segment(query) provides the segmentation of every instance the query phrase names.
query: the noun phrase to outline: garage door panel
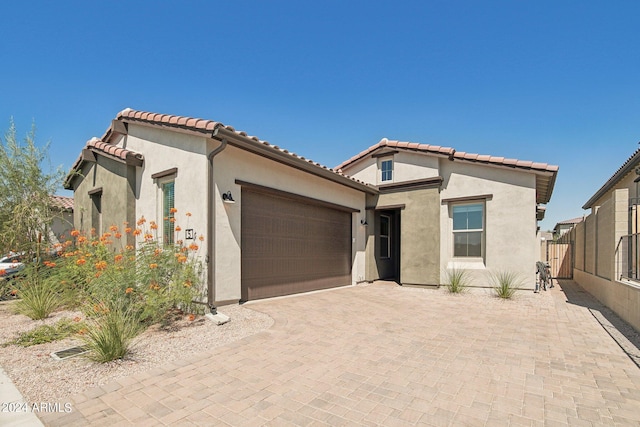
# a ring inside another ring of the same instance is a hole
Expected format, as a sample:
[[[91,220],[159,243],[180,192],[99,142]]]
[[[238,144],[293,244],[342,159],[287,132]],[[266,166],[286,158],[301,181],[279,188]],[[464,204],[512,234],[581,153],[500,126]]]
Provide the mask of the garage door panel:
[[[243,189],[242,194],[242,300],[248,300],[347,285],[351,283],[351,213],[307,203],[301,201]]]

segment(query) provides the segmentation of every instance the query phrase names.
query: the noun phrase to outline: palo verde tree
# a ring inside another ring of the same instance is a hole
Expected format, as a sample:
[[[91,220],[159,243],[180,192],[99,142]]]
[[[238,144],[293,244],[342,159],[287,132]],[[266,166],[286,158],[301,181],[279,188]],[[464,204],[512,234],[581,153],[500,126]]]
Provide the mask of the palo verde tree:
[[[35,140],[35,124],[22,140],[18,139],[14,122],[11,118],[8,130],[0,145],[0,255],[10,251],[26,253],[25,259],[33,259],[38,249],[38,241],[42,239],[43,249],[48,239],[47,229],[56,214],[52,207],[52,196],[60,187],[64,174],[61,168],[48,172],[42,171],[43,164],[49,164],[48,151],[48,144],[42,147],[37,146]]]

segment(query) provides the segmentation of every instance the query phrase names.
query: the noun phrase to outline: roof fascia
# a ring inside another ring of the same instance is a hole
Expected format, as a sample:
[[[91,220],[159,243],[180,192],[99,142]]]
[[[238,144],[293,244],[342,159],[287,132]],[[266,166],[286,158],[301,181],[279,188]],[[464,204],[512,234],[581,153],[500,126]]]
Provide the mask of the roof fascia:
[[[218,127],[214,132],[214,137],[226,138],[229,144],[261,156],[295,168],[319,177],[321,177],[356,190],[371,194],[378,194],[378,190],[375,188],[336,173],[328,168],[319,166],[303,159],[294,157],[288,153],[254,140],[222,127]]]
[[[547,193],[543,199],[543,203],[549,203],[554,189],[558,171],[553,172],[549,172],[545,173],[540,172],[536,174],[539,175],[551,174],[550,180],[549,181]]]

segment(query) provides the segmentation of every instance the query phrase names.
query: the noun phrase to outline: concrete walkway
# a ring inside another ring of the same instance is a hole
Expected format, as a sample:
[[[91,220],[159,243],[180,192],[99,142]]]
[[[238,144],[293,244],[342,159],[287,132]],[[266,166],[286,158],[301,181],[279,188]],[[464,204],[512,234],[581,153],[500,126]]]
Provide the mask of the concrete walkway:
[[[0,406],[0,426],[7,427],[31,427],[42,426],[42,424],[32,409],[12,382],[0,365]]]
[[[570,280],[545,293],[520,293],[514,301],[502,301],[480,290],[459,297],[442,290],[408,288],[382,283],[252,303],[248,307],[270,314],[276,321],[272,329],[201,355],[154,370],[129,377],[72,398],[73,412],[39,414],[46,426],[185,425],[221,426],[340,425],[428,426],[465,425],[477,426],[514,425],[638,425],[640,421],[640,370],[589,311],[598,304]]]

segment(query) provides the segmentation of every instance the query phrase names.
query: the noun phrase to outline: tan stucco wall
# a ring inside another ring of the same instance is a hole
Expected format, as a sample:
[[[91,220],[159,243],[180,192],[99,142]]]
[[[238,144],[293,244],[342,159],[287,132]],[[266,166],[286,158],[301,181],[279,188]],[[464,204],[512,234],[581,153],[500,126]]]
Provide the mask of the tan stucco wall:
[[[584,251],[585,245],[585,230],[586,224],[584,220],[582,223],[577,224],[575,228],[574,241],[574,246],[573,250],[575,263],[574,266],[576,269],[585,270],[585,255]]]
[[[596,235],[596,218],[593,214],[585,218],[585,236],[590,236],[593,238],[586,238],[584,242],[585,243],[584,252],[584,270],[588,273],[595,274],[596,270],[595,268],[596,254],[596,239],[592,237]]]
[[[401,204],[406,206],[396,211],[400,221],[400,262],[399,271],[400,275],[398,279],[401,284],[422,285],[439,285],[440,232],[438,187],[382,194],[375,198],[370,198],[370,202],[379,208]],[[378,228],[379,213],[371,216],[373,227],[368,227],[369,239],[370,243],[367,247],[367,258],[371,264],[367,271],[369,281],[392,276],[395,263],[380,259],[379,252],[376,248],[374,236]]]
[[[594,246],[596,250],[595,257],[595,274],[600,277],[611,280],[614,279],[610,254],[613,254],[615,250],[615,245],[613,233],[614,221],[614,208],[613,201],[608,200],[598,209],[598,213],[595,219],[595,227],[598,237],[594,242]]]
[[[528,172],[476,165],[442,159],[440,171],[444,180],[440,197],[443,199],[489,195],[493,196],[485,202],[485,237],[484,258],[477,259],[453,258],[453,234],[452,203],[445,203],[440,206],[441,229],[441,266],[444,282],[446,269],[454,268],[470,270],[473,286],[490,286],[489,274],[504,271],[514,272],[521,277],[523,288],[535,289],[535,264],[539,256],[539,245],[536,235],[536,201],[535,176]]]
[[[134,222],[143,217],[147,220],[147,227],[152,220],[158,223],[157,237],[161,241],[163,234],[163,198],[161,183],[171,180],[171,176],[157,179],[150,178],[153,174],[175,168],[179,169],[174,178],[174,205],[178,211],[175,215],[176,221],[175,226],[179,226],[182,230],[175,233],[175,240],[184,240],[186,244],[195,243],[200,247],[195,256],[201,261],[203,285],[201,299],[206,301],[207,266],[206,261],[209,238],[207,231],[207,209],[206,205],[207,195],[208,163],[205,155],[217,145],[212,142],[208,142],[207,138],[176,132],[172,132],[130,123],[128,135],[121,139],[118,145],[144,155],[144,166],[136,168],[135,207]],[[186,240],[186,233],[188,229],[193,229],[195,240]],[[197,239],[201,236],[205,239],[201,242]],[[185,216],[190,213],[190,217]]]
[[[69,211],[56,211],[53,218],[49,229],[49,233],[52,243],[62,243],[65,238],[70,238],[70,233],[74,227],[74,223],[73,212]]]
[[[137,125],[129,123],[129,133],[121,144],[125,148],[143,154],[145,158],[143,168],[137,168],[136,215],[137,220],[143,216],[148,220],[155,220],[161,227],[163,218],[162,205],[162,193],[160,183],[168,178],[152,179],[150,175],[177,167],[178,171],[175,177],[174,192],[174,202],[177,210],[176,223],[184,230],[177,235],[178,240],[184,237],[184,231],[188,228],[194,229],[196,235],[202,235],[208,240],[206,225],[206,197],[208,166],[206,155],[208,151],[214,148],[214,143],[208,146],[206,138]],[[193,215],[188,218],[184,215],[188,212]],[[200,253],[203,257],[206,253],[202,248]]]
[[[102,188],[101,204],[102,208],[102,230],[95,230],[98,234],[107,231],[110,225],[115,225],[123,229],[125,221],[131,223],[135,218],[135,201],[133,195],[133,167],[98,155],[96,163],[87,163],[81,172],[84,177],[76,177],[74,185],[74,226],[88,235],[92,227],[92,215],[93,203],[88,192],[98,188]]]
[[[427,156],[404,152],[398,152],[394,157],[394,182],[400,182],[409,181],[433,177],[437,177],[439,174],[439,163],[437,157]]]
[[[600,199],[601,204],[593,210],[591,214],[586,217],[584,222],[576,226],[575,231],[571,236],[574,238],[575,244],[576,259],[575,268],[608,280],[619,278],[625,271],[619,271],[622,267],[620,263],[616,261],[616,251],[620,244],[621,240],[629,231],[629,190],[625,187],[612,191],[608,200]]]
[[[439,172],[439,166],[438,157],[422,155],[413,153],[398,152],[392,156],[378,157],[366,157],[351,165],[344,169],[345,173],[362,181],[375,185],[404,182],[438,176]],[[381,181],[380,162],[393,158],[393,172],[391,181]]]

